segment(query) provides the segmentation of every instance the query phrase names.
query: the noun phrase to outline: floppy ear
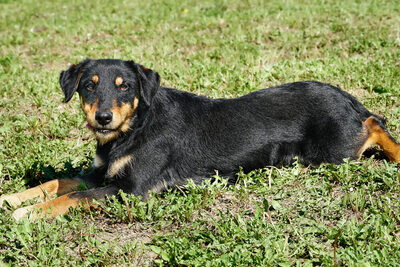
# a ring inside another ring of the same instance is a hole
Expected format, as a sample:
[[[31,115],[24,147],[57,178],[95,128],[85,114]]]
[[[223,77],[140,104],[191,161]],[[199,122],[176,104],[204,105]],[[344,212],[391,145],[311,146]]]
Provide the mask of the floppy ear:
[[[61,88],[64,93],[65,97],[65,102],[68,102],[72,97],[74,93],[78,88],[82,73],[82,67],[91,59],[87,59],[83,61],[76,65],[75,64],[70,66],[69,69],[60,73],[60,77],[59,81]]]
[[[153,71],[150,69],[146,68],[139,64],[135,63],[137,71],[139,84],[140,88],[140,93],[143,99],[147,106],[150,106],[151,103],[160,86],[160,77],[158,73]]]

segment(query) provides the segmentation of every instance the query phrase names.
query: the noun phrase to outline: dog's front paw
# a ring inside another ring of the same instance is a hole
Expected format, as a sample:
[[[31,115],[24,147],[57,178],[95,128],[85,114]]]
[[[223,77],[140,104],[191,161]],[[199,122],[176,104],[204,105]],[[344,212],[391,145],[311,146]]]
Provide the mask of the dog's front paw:
[[[19,208],[14,211],[12,215],[13,218],[17,221],[19,221],[28,215],[33,210],[32,206],[28,206],[28,207]],[[31,216],[30,220],[33,220],[36,219]],[[32,215],[34,215],[33,213]]]
[[[0,196],[0,208],[2,208],[5,203],[3,202],[5,201],[13,207],[17,207],[21,205],[21,200],[14,194],[10,195],[4,195]]]

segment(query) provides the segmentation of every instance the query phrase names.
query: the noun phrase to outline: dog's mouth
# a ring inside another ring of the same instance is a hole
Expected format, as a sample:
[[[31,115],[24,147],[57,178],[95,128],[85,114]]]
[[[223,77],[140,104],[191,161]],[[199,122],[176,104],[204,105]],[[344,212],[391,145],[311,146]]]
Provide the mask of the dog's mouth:
[[[87,128],[93,131],[94,133],[102,135],[106,135],[110,133],[114,133],[118,131],[113,129],[96,128],[89,124],[89,123],[86,125],[86,129]]]
[[[107,134],[113,132],[115,132],[115,130],[103,129],[95,129],[93,130],[97,133],[103,134]]]

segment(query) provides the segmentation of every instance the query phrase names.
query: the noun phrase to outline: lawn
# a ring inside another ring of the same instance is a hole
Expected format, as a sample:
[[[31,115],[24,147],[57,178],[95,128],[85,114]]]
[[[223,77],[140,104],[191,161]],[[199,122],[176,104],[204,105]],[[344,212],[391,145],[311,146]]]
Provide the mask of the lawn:
[[[387,125],[394,137],[400,139],[400,1],[308,0],[155,1],[98,1],[2,0],[0,6],[0,194],[17,192],[51,179],[78,175],[89,170],[95,151],[95,139],[88,130],[76,95],[69,104],[64,104],[58,81],[60,71],[88,57],[132,59],[158,72],[164,85],[215,98],[240,96],[258,89],[299,80],[318,80],[339,86],[356,97],[370,110],[387,118]],[[153,265],[216,266],[311,266],[315,265],[396,266],[400,263],[400,177],[397,164],[386,162],[379,154],[357,161],[348,161],[341,165],[303,166],[299,164],[280,168],[268,167],[248,173],[239,172],[237,184],[229,185],[217,176],[215,182],[197,186],[189,183],[185,190],[171,190],[162,195],[154,195],[145,203],[137,197],[122,194],[122,200],[108,199],[99,209],[88,212],[80,209],[54,219],[15,222],[11,217],[13,208],[9,207],[0,210],[0,266],[47,266],[116,265],[149,266]]]

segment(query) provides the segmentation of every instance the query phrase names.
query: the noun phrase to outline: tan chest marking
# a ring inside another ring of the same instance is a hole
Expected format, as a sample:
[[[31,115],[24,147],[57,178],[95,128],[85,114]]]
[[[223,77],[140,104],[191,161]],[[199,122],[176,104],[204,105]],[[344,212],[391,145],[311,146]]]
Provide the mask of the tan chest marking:
[[[118,159],[112,163],[108,170],[108,176],[113,177],[120,173],[125,166],[132,163],[133,157],[132,155],[127,155]]]
[[[100,156],[96,154],[93,161],[93,166],[96,168],[98,168],[104,165],[104,163]]]

